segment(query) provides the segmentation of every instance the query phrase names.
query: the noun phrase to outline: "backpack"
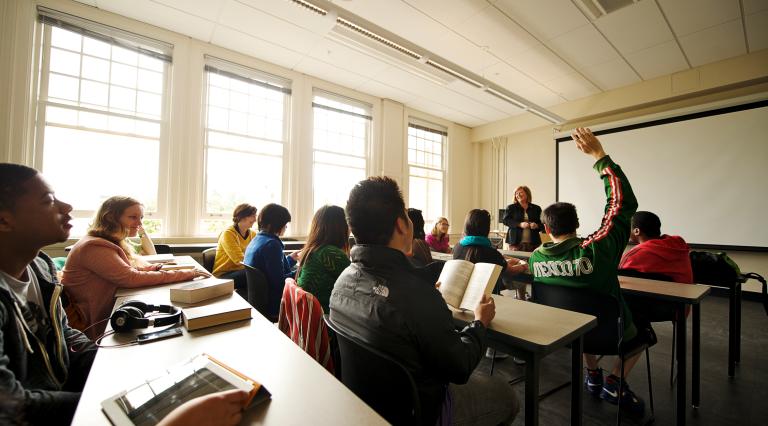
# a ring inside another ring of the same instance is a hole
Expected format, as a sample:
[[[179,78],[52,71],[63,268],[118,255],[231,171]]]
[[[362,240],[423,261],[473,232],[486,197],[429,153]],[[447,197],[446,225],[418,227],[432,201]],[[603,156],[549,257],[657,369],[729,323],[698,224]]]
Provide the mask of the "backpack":
[[[722,287],[732,288],[738,283],[743,283],[750,279],[754,279],[762,283],[763,306],[768,316],[768,288],[765,278],[758,274],[752,272],[743,274],[737,264],[724,252],[714,252],[692,251],[689,253],[693,272],[694,282],[699,283]]]

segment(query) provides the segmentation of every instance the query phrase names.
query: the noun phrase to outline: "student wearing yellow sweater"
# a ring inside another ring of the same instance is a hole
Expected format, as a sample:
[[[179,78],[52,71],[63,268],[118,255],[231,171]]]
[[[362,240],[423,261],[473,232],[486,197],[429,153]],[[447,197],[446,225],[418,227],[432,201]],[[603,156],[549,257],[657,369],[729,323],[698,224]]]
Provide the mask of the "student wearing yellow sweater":
[[[257,208],[248,204],[240,204],[234,210],[232,219],[234,224],[222,232],[219,237],[213,271],[214,276],[221,278],[234,279],[235,288],[241,293],[247,291],[247,282],[244,267],[241,263],[244,257],[244,252],[248,245],[257,233],[250,229],[256,221]]]

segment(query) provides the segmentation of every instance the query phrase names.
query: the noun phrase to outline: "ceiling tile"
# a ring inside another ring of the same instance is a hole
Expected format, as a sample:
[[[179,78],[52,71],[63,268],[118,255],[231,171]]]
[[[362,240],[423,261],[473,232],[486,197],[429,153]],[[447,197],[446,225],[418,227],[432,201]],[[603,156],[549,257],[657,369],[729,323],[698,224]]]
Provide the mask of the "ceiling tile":
[[[215,30],[211,40],[211,43],[255,58],[291,69],[301,57],[301,53],[274,44],[235,30],[218,25]]]
[[[485,69],[485,74],[486,78],[527,100],[540,106],[545,107],[561,103],[566,101],[555,93],[538,82],[506,64],[500,63]]]
[[[591,66],[610,61],[619,57],[618,53],[592,25],[587,25],[551,40],[548,43],[560,56],[571,64],[577,67],[587,68]]]
[[[641,80],[635,72],[627,63],[623,58],[621,58],[585,69],[584,71],[587,77],[602,90],[611,90],[620,87],[640,82]]]
[[[285,21],[309,31],[318,34],[326,34],[334,24],[334,22],[306,8],[300,6],[290,1],[280,0],[226,0],[229,1],[234,1],[253,9],[258,10],[277,19]],[[202,0],[207,2],[216,3],[216,1]]]
[[[239,2],[228,2],[223,8],[219,17],[219,24],[270,42],[275,45],[284,47],[299,52],[308,53],[320,39],[317,34],[295,24],[289,20],[269,14]]]
[[[517,53],[534,48],[540,44],[537,40],[517,24],[495,8],[490,7],[465,21],[457,30],[476,45],[491,52],[501,58],[507,59],[514,57]]]
[[[547,47],[543,45],[539,45],[538,47],[522,52],[507,60],[507,63],[523,73],[539,81],[551,80],[558,77],[568,74],[573,73],[575,70]]]
[[[317,78],[318,78],[343,86],[350,88],[358,86],[369,79],[368,77],[339,67],[334,64],[325,62],[306,56],[305,55],[292,69]]]
[[[600,92],[600,89],[596,87],[579,74],[577,73],[573,73],[568,75],[556,78],[556,79],[542,83],[545,86],[562,97],[569,101],[585,97]]]
[[[451,2],[450,7],[446,7],[445,0],[401,0],[415,9],[431,17],[445,25],[450,27],[458,25],[464,22],[478,13],[489,7],[489,3],[484,0],[478,0],[456,1]]]
[[[74,0],[80,3],[95,7],[97,6],[96,1],[97,0]]]
[[[215,26],[214,22],[147,0],[97,0],[97,6],[101,9],[131,18],[192,37],[204,41],[209,41]]]
[[[688,69],[688,65],[676,41],[669,41],[625,56],[632,66],[641,76],[645,80],[651,79],[683,70]]]
[[[740,17],[739,0],[658,0],[660,5],[672,28],[676,35],[680,37],[736,19]]]
[[[595,23],[600,30],[621,53],[627,54],[666,42],[673,39],[673,35],[655,2],[651,1],[643,1],[621,9],[598,19]]]
[[[764,0],[742,0],[744,12],[745,16],[751,14],[761,11],[768,10],[768,1]]]
[[[692,66],[698,66],[732,57],[745,54],[746,50],[742,26],[741,19],[737,19],[730,22],[722,24],[679,38],[680,43]]]
[[[569,32],[590,23],[571,0],[501,0],[495,3],[496,7],[503,11],[519,24],[541,40],[548,40]]]
[[[375,80],[368,80],[354,87],[355,90],[385,99],[391,99],[407,105],[417,98],[417,96],[402,90],[394,86],[385,84]]]
[[[333,41],[323,39],[310,51],[309,56],[313,58],[362,75],[368,75],[375,74],[389,66],[389,64],[381,60],[377,59],[374,53],[369,54],[363,53]]]
[[[749,45],[749,51],[752,52],[768,48],[768,9],[764,10],[764,11],[745,16],[747,37]]]
[[[229,0],[212,2],[208,0],[150,0],[150,1],[170,7],[207,20],[216,21],[222,7]]]
[[[460,93],[471,98],[476,101],[491,107],[507,115],[524,111],[514,104],[499,98],[481,89],[468,84],[460,80],[456,80],[446,85],[447,88],[455,92]]]

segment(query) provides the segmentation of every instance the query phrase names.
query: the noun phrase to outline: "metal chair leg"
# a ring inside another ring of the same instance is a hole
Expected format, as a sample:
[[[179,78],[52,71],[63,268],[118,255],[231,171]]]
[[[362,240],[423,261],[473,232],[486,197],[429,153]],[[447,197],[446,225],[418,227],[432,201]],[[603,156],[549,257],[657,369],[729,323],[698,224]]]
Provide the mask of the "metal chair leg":
[[[651,411],[651,415],[653,418],[655,413],[654,410],[654,404],[652,386],[650,358],[648,347],[646,347],[645,352],[646,356],[647,372],[648,385],[650,405]]]
[[[674,387],[675,379],[676,377],[674,373],[675,365],[676,333],[677,332],[676,327],[676,323],[674,320],[672,323],[673,327],[672,346],[672,351],[670,369],[670,378],[669,382],[670,384],[670,388]]]

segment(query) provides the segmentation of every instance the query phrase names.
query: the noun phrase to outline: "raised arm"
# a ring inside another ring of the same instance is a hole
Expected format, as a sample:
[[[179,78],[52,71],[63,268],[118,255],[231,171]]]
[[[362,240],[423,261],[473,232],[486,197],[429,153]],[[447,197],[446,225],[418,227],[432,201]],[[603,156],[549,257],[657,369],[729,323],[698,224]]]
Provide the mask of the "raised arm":
[[[638,204],[630,184],[620,167],[607,156],[600,142],[588,128],[576,128],[572,135],[578,149],[591,156],[596,160],[594,167],[599,174],[603,182],[606,196],[606,203],[600,228],[589,236],[580,245],[585,248],[592,244],[598,244],[600,248],[618,264],[629,236],[631,218],[637,209]]]

